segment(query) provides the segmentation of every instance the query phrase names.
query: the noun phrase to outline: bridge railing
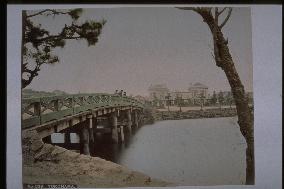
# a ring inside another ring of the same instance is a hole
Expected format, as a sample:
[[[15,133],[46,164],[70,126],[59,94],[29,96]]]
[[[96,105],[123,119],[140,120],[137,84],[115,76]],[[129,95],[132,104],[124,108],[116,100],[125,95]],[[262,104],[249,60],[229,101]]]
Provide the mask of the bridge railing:
[[[143,103],[133,98],[125,96],[112,95],[112,94],[97,93],[95,94],[87,94],[65,95],[41,97],[22,98],[22,128],[26,128],[45,123],[51,121],[60,119],[69,116],[99,108],[116,107],[130,106],[143,108]]]

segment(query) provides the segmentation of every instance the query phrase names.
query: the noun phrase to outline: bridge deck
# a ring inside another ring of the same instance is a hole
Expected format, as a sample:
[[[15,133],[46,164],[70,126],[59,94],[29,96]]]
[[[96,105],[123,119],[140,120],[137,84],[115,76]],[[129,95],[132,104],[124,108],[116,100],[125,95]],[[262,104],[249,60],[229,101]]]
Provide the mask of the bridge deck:
[[[121,96],[110,94],[106,94],[99,93],[95,94],[88,94],[68,95],[52,96],[36,98],[22,98],[22,129],[41,126],[42,127],[49,124],[53,124],[59,121],[66,121],[66,119],[71,119],[78,116],[83,115],[91,114],[94,116],[98,116],[113,112],[115,110],[120,110],[126,108],[142,109],[145,106],[141,102],[133,98],[126,96]]]

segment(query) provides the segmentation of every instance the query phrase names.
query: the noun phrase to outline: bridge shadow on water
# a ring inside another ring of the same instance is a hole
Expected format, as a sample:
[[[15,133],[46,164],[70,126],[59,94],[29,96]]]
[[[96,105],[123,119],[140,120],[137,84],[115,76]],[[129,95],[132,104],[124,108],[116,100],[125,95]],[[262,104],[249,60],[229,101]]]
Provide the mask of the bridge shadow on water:
[[[91,155],[93,156],[102,158],[116,163],[119,162],[120,156],[125,149],[130,145],[132,137],[128,132],[125,136],[125,140],[124,143],[119,142],[118,144],[111,142],[111,135],[109,134],[99,135],[101,134],[96,135],[96,138],[95,143],[91,149]]]
[[[96,133],[95,138],[95,142],[90,144],[90,155],[94,157],[99,157],[112,162],[117,163],[119,162],[121,155],[122,154],[124,150],[128,148],[132,141],[133,135],[134,135],[138,132],[139,128],[135,130],[133,127],[132,132],[133,133],[125,132],[125,137],[124,142],[120,141],[118,142],[120,143],[115,143],[113,142],[111,137],[111,133]],[[44,143],[48,143],[62,147],[75,152],[83,154],[81,153],[83,152],[79,150],[82,149],[81,145],[79,142],[66,144],[66,143],[53,142],[52,140],[47,140],[47,138],[43,138]]]

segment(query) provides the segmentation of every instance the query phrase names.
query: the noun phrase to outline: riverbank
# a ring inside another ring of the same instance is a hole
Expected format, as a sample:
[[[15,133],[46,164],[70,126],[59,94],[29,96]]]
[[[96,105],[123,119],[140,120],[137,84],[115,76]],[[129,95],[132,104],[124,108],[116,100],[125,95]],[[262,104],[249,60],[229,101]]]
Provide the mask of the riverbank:
[[[163,111],[156,109],[147,109],[144,113],[144,123],[147,124],[152,124],[156,121],[167,120],[171,120],[192,119],[211,118],[228,117],[232,117],[237,116],[237,113],[236,108],[212,108],[208,109],[200,110],[179,111]]]
[[[155,120],[159,121],[160,120],[171,120],[190,119],[211,118],[228,117],[232,117],[237,116],[237,112],[235,108],[225,108],[219,109],[221,108],[215,108],[217,109],[198,110],[192,110],[184,112],[176,111],[156,111],[154,116]]]
[[[83,188],[108,187],[144,187],[167,186],[174,186],[173,184],[152,178],[144,174],[130,170],[127,168],[109,161],[96,157],[84,155],[53,145],[43,143],[35,131],[30,131],[26,132],[23,132],[23,139],[22,143],[23,149],[23,183],[30,184],[73,184]]]

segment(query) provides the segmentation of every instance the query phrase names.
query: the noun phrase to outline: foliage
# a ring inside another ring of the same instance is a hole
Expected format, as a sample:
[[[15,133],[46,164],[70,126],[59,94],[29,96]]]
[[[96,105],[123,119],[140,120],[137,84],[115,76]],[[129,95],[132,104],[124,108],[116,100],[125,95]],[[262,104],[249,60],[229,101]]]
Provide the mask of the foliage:
[[[227,93],[227,95],[223,98],[226,100],[224,100],[226,104],[231,106],[233,103],[233,98],[231,93]]]
[[[213,96],[212,94],[211,102],[212,104],[216,104],[217,102],[217,96],[215,91],[213,91]]]
[[[57,55],[55,55],[53,51],[56,47],[62,48],[66,45],[66,40],[78,40],[82,39],[86,40],[89,46],[94,45],[98,42],[98,38],[101,33],[102,28],[106,21],[104,20],[98,22],[94,21],[87,21],[82,24],[78,24],[77,21],[79,19],[83,9],[75,9],[67,11],[62,11],[50,9],[46,9],[29,15],[27,11],[23,11],[22,20],[22,30],[23,34],[22,39],[22,89],[29,85],[32,81],[38,74],[43,64],[55,64],[60,61]],[[65,24],[60,33],[55,34],[51,34],[51,32],[43,28],[40,24],[36,25],[33,21],[36,17],[43,16],[48,17],[52,16],[54,17],[58,15],[63,15],[67,17],[71,18],[72,22],[70,25]]]
[[[225,99],[224,98],[223,92],[221,90],[218,94],[218,102],[221,104],[223,104]]]

